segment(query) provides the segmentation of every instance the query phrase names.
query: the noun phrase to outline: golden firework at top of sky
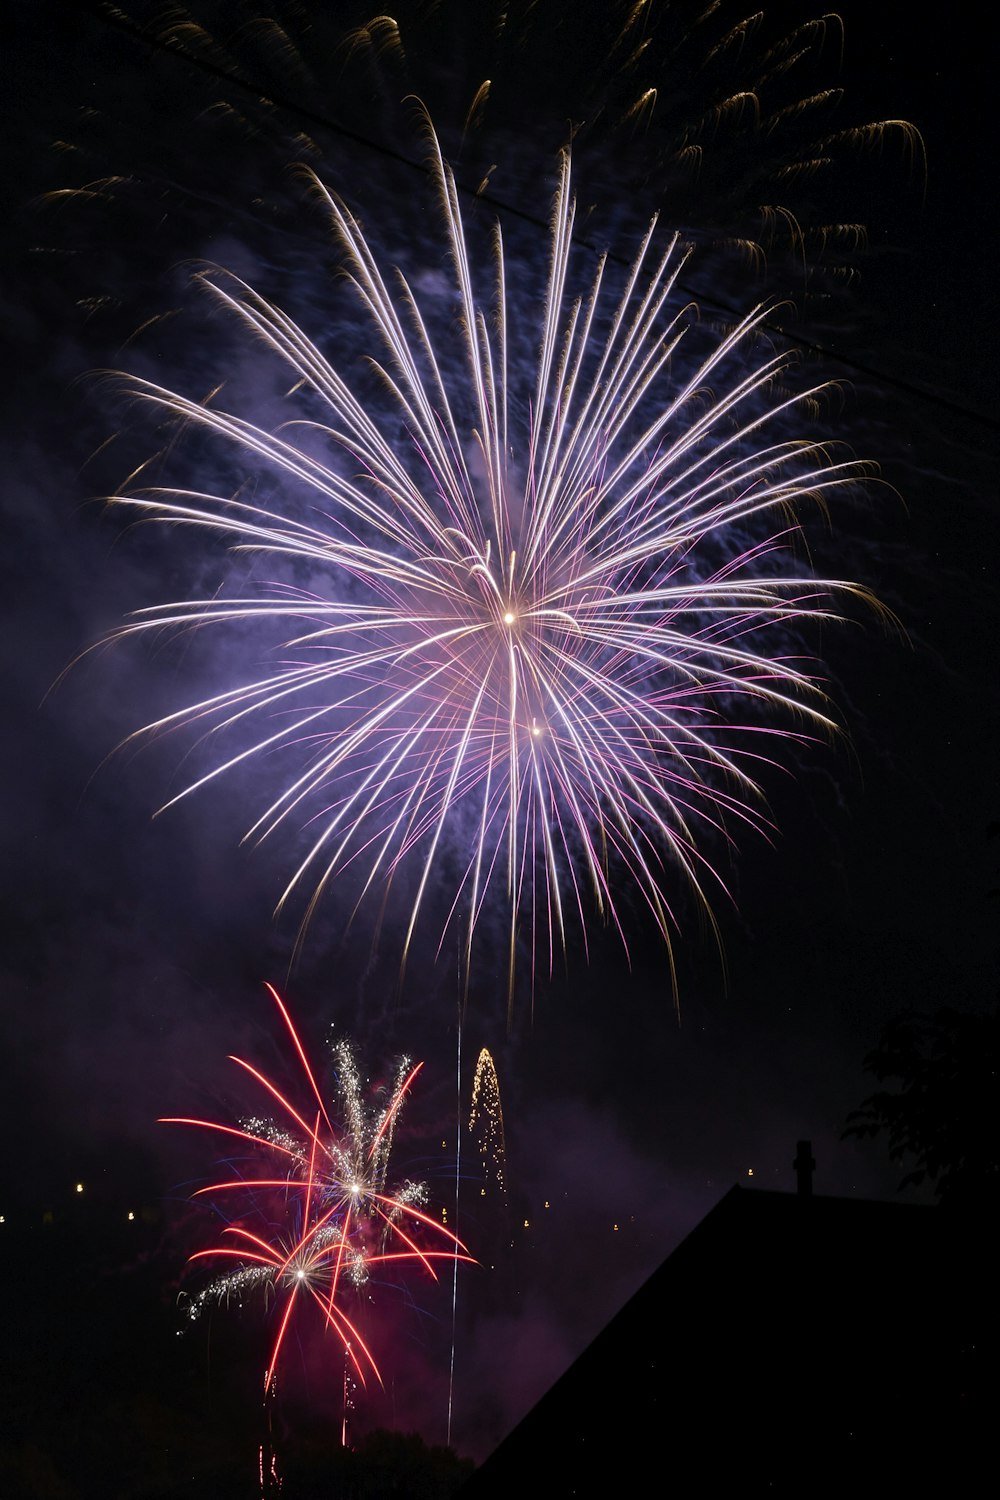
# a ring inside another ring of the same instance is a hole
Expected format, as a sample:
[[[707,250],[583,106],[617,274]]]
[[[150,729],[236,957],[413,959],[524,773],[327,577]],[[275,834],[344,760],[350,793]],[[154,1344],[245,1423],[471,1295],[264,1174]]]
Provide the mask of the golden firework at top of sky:
[[[920,133],[905,119],[867,119],[838,83],[847,37],[836,13],[788,15],[685,0],[586,0],[466,5],[463,0],[406,0],[389,15],[364,5],[259,7],[255,0],[163,7],[133,0],[127,8],[107,7],[106,18],[175,57],[178,69],[198,70],[207,93],[199,121],[212,151],[210,129],[229,126],[275,154],[275,164],[308,159],[325,178],[335,171],[343,148],[376,149],[418,166],[407,100],[424,100],[464,191],[485,193],[494,204],[533,218],[539,212],[535,184],[555,151],[571,140],[587,211],[599,240],[635,232],[652,211],[689,237],[739,250],[764,288],[820,304],[851,274],[865,242],[865,183],[889,146],[894,177],[924,180]]]

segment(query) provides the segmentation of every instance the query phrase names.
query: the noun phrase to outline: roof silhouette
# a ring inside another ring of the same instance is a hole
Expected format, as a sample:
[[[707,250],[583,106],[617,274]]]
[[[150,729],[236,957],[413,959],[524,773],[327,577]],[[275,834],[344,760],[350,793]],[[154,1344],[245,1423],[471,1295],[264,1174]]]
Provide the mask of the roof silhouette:
[[[972,1494],[996,1411],[996,1323],[994,1234],[934,1206],[815,1196],[807,1157],[796,1194],[732,1187],[461,1490],[463,1500],[490,1500],[521,1494],[552,1499],[626,1495],[874,1495],[909,1483],[923,1494],[931,1483],[952,1494]]]

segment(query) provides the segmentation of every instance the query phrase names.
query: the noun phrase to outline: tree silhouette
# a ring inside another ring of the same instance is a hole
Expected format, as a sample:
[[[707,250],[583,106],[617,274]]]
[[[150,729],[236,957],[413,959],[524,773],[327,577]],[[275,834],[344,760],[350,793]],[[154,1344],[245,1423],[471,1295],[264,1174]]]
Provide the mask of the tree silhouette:
[[[352,1448],[341,1446],[332,1434],[328,1422],[302,1423],[287,1451],[279,1454],[280,1494],[290,1500],[447,1500],[456,1495],[475,1469],[472,1460],[460,1458],[452,1448],[428,1445],[418,1434],[376,1429],[365,1435]]]
[[[887,1134],[890,1160],[900,1164],[913,1163],[900,1181],[900,1189],[929,1180],[940,1203],[982,1212],[993,1210],[1000,1195],[1000,1112],[997,1108],[998,1060],[1000,1056],[1000,1013],[969,1013],[946,1006],[931,1014],[907,1011],[887,1021],[876,1046],[865,1058],[864,1068],[882,1084],[893,1081],[899,1086],[874,1092],[848,1118],[844,1136],[864,1138]]]

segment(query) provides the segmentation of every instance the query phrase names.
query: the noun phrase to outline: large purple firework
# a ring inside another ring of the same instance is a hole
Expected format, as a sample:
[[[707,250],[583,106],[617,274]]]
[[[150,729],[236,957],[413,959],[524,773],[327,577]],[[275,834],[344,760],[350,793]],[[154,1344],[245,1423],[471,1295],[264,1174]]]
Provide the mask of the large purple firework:
[[[510,1001],[518,949],[550,964],[575,924],[584,938],[595,916],[615,926],[627,948],[637,892],[670,950],[680,885],[707,907],[721,880],[709,860],[737,827],[766,821],[757,775],[763,740],[831,730],[821,685],[794,643],[807,622],[832,615],[849,582],[817,579],[791,562],[797,504],[858,483],[863,468],[807,436],[786,436],[814,403],[818,388],[788,392],[789,356],[766,340],[761,306],[710,341],[677,287],[687,251],[651,224],[625,272],[603,257],[582,281],[573,247],[575,209],[568,154],[559,162],[547,280],[535,302],[512,284],[499,225],[481,289],[453,174],[428,130],[451,277],[446,319],[402,272],[387,277],[351,211],[314,178],[342,249],[344,270],[369,319],[370,356],[348,377],[292,319],[232,274],[208,269],[202,283],[291,369],[302,420],[262,427],[214,397],[200,402],[146,380],[129,379],[130,396],[232,444],[246,464],[276,480],[284,501],[177,488],[127,489],[114,502],[143,517],[212,531],[275,570],[245,596],[216,595],[139,611],[119,635],[253,621],[276,632],[273,663],[235,686],[149,724],[141,734],[187,725],[206,731],[215,759],[179,796],[186,796],[253,757],[277,777],[247,836],[262,839],[291,820],[311,830],[278,904],[305,891],[307,919],[334,877],[355,862],[364,894],[409,871],[404,956],[422,915],[450,885],[438,932],[459,926],[466,970],[487,908],[502,911]],[[530,312],[538,321],[530,389],[519,390],[512,351]],[[364,371],[374,367],[383,395],[374,404]]]

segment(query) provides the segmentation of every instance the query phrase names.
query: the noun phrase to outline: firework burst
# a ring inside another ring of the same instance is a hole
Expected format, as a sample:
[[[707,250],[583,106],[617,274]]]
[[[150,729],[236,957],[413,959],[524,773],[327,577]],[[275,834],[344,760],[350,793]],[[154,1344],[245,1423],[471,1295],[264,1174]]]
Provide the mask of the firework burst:
[[[314,1074],[285,1005],[273,987],[267,985],[288,1031],[311,1094],[309,1109],[302,1111],[270,1080],[244,1059],[232,1058],[280,1108],[280,1119],[253,1117],[234,1125],[173,1116],[161,1123],[192,1125],[233,1138],[250,1153],[252,1167],[197,1190],[215,1199],[228,1221],[220,1244],[195,1253],[190,1260],[230,1266],[187,1304],[190,1318],[197,1319],[206,1306],[258,1293],[283,1305],[264,1380],[265,1392],[271,1388],[289,1325],[299,1304],[316,1308],[324,1326],[336,1336],[363,1384],[367,1372],[382,1380],[374,1355],[342,1305],[345,1288],[364,1286],[374,1269],[416,1262],[436,1280],[435,1262],[469,1259],[460,1241],[427,1214],[425,1185],[408,1181],[390,1192],[386,1180],[393,1135],[401,1107],[421,1066],[402,1058],[387,1105],[377,1112],[365,1107],[361,1080],[350,1047],[341,1040],[333,1049],[342,1122],[339,1128],[332,1123]],[[237,1194],[241,1211],[238,1223],[227,1206]]]
[[[444,334],[403,273],[387,278],[352,212],[313,177],[342,249],[345,273],[367,316],[384,409],[377,415],[361,379],[353,385],[295,322],[236,277],[209,269],[201,282],[291,369],[302,420],[263,428],[213,397],[201,403],[150,381],[130,379],[132,398],[232,445],[246,463],[284,486],[286,504],[180,488],[125,489],[114,502],[135,515],[216,534],[279,574],[247,595],[195,599],[140,611],[117,636],[251,623],[277,631],[277,652],[268,670],[146,726],[141,735],[186,726],[204,731],[215,759],[179,796],[186,796],[253,758],[283,767],[247,837],[263,840],[291,821],[310,826],[311,838],[278,903],[307,894],[305,925],[332,880],[353,862],[365,893],[411,871],[403,960],[430,892],[446,872],[452,889],[439,937],[460,922],[467,974],[476,932],[492,899],[503,910],[510,1004],[519,946],[551,965],[573,923],[586,943],[593,914],[616,928],[627,951],[630,905],[638,892],[670,951],[679,885],[706,907],[722,881],[708,854],[738,826],[766,826],[758,780],[761,736],[795,738],[834,727],[813,670],[793,645],[803,626],[836,613],[836,596],[864,592],[841,580],[818,580],[792,563],[796,507],[858,483],[862,466],[809,438],[781,435],[814,404],[819,387],[788,394],[789,356],[766,343],[760,306],[692,358],[688,347],[704,338],[676,285],[687,254],[675,236],[660,244],[654,219],[619,284],[605,257],[582,279],[572,251],[575,211],[568,154],[559,163],[531,389],[518,390],[512,346],[523,341],[528,296],[512,291],[501,227],[494,228],[489,295],[479,295],[456,182],[428,124],[431,159],[452,275]],[[317,583],[285,582],[295,565]]]

